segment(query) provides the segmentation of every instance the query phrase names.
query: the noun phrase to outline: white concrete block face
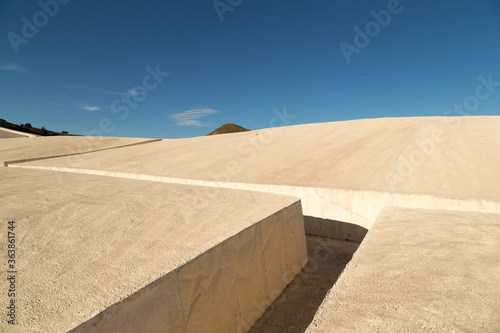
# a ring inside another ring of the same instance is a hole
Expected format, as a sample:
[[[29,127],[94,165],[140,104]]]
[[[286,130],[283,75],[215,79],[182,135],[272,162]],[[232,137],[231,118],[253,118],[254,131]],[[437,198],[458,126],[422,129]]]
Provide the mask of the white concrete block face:
[[[241,316],[239,319],[250,325],[251,317],[255,316],[260,317],[265,309],[260,304],[264,303],[270,299],[265,265],[262,229],[262,222],[251,227],[239,234],[231,238],[228,242],[231,254],[231,259],[238,302],[241,312]]]
[[[120,302],[110,307],[95,317],[69,332],[75,333],[82,332],[131,332],[186,332],[185,319],[179,294],[178,284],[175,274],[169,274],[163,277]]]
[[[277,214],[273,214],[262,223],[263,244],[264,250],[264,256],[269,293],[274,294],[280,294],[289,281],[283,281],[283,273],[286,272],[287,266],[287,258],[286,254],[282,249],[286,247],[285,240],[285,235],[280,231],[285,229],[283,220],[278,218]]]
[[[294,278],[307,263],[307,252],[305,236],[304,223],[301,206],[295,203],[293,206],[285,210],[284,233],[284,238],[286,250],[286,270],[288,274],[284,275],[285,280],[283,282],[287,284]]]
[[[259,224],[251,228],[256,230],[247,230],[227,241],[233,246],[239,255],[232,258],[240,257],[249,259],[245,262],[240,262],[234,266],[239,305],[241,310],[241,322],[238,326],[237,332],[246,332],[260,317],[264,312],[280,294],[283,290],[307,263],[307,252],[305,238],[303,218],[301,212],[300,202],[296,202],[265,219]],[[246,234],[255,235],[255,244],[251,244],[250,237],[241,237]],[[278,246],[284,242],[284,246]]]
[[[239,321],[240,313],[236,292],[229,248],[225,243],[210,250],[194,260],[188,263],[179,270],[177,276],[184,314],[187,328],[187,332],[201,332],[205,331],[218,332],[225,332],[230,331],[236,327]]]

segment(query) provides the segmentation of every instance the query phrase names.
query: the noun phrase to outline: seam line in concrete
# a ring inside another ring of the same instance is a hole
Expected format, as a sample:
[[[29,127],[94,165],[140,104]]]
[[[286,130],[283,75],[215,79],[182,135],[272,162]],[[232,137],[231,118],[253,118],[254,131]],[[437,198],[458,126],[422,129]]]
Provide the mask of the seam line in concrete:
[[[10,164],[36,161],[62,157],[81,155],[91,153],[102,151],[115,149],[127,147],[144,144],[152,143],[164,140],[162,139],[152,139],[150,140],[149,140],[123,145],[112,147],[105,148],[89,151],[77,153],[66,154],[50,156],[34,158],[17,160],[5,161],[3,162],[4,166],[4,167],[8,167]]]

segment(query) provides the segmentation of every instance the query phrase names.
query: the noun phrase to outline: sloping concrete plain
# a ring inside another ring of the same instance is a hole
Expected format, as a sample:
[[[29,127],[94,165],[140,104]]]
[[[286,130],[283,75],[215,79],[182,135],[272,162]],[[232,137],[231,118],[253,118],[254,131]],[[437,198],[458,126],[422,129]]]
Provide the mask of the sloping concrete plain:
[[[292,126],[225,135],[160,141],[154,144],[91,154],[80,160],[53,159],[37,165],[43,165],[102,170],[224,182],[283,185],[420,194],[429,194],[437,197],[462,198],[500,199],[498,166],[500,162],[498,154],[500,138],[500,117],[466,117],[460,118],[422,117],[418,118],[392,118],[370,119]]]
[[[274,128],[236,134],[163,141],[146,145],[93,153],[76,159],[60,158],[15,165],[58,170],[178,183],[251,190],[296,196],[301,198],[306,221],[306,229],[309,233],[323,236],[360,241],[382,209],[387,206],[493,212],[500,212],[500,153],[500,117],[424,117],[420,118],[393,118],[371,119]],[[344,223],[327,223],[332,220]]]
[[[491,292],[490,305],[497,301],[500,288],[497,269],[490,259],[483,267],[489,283],[484,290],[477,286],[479,270],[474,267],[474,279],[466,280],[477,293],[473,295],[458,287],[455,294],[437,293],[433,311],[418,312],[414,303],[400,297],[401,290],[416,285],[404,258],[418,258],[418,246],[428,238],[431,245],[436,247],[436,257],[429,257],[441,266],[440,245],[466,252],[468,244],[462,239],[479,240],[470,250],[489,256],[498,236],[495,219],[500,212],[500,117],[415,118],[372,119],[274,128],[250,132],[177,140],[118,142],[116,138],[86,140],[110,140],[104,148],[81,148],[81,144],[66,142],[85,154],[74,154],[71,148],[52,144],[35,149],[23,139],[2,139],[0,157],[8,167],[0,169],[0,175],[6,179],[2,207],[15,207],[16,216],[1,215],[5,219],[20,218],[20,225],[50,225],[52,219],[65,226],[64,236],[72,236],[62,245],[46,238],[45,243],[53,251],[62,246],[73,250],[73,261],[60,260],[42,251],[30,251],[20,247],[19,254],[32,253],[47,271],[69,264],[69,269],[56,270],[44,281],[52,288],[71,276],[92,290],[105,292],[95,299],[86,295],[67,299],[60,304],[78,303],[79,311],[70,311],[80,319],[68,322],[67,307],[43,308],[44,321],[32,315],[25,326],[50,331],[61,331],[78,326],[77,330],[138,330],[135,313],[149,312],[148,322],[171,324],[172,331],[247,331],[262,313],[262,304],[270,304],[305,263],[303,233],[362,242],[364,236],[377,233],[379,228],[393,240],[395,251],[403,251],[401,260],[393,263],[400,273],[382,277],[388,280],[401,279],[401,288],[383,287],[372,293],[370,301],[385,299],[381,292],[387,293],[387,299],[414,316],[406,323],[396,320],[392,327],[393,312],[376,311],[370,315],[370,321],[387,323],[392,330],[445,330],[448,326],[455,330],[492,331],[500,317],[490,311],[483,315],[473,309],[485,292]],[[336,302],[324,302],[310,331],[351,331],[351,326],[335,320]],[[456,277],[470,265],[468,256],[450,256],[450,268],[455,261],[457,270],[427,270],[438,286],[458,284]],[[340,288],[347,293],[356,293],[356,286],[349,283],[365,272],[376,272],[385,264],[375,259],[362,265],[350,265],[339,280],[347,282]],[[380,213],[387,206],[404,207],[406,211],[395,210],[395,224],[418,230],[413,243],[403,250],[403,230],[382,222],[392,211]],[[135,214],[151,216],[145,226],[137,226],[141,237],[133,238],[118,222]],[[98,241],[87,233],[100,226],[111,241],[102,241],[106,249],[77,256],[81,249]],[[274,258],[274,280],[263,281],[262,272],[262,258]],[[242,290],[235,301],[227,295],[231,277],[227,277],[227,270],[232,271],[236,291]],[[100,290],[98,276],[91,272],[94,266],[114,284]],[[360,245],[360,259],[374,247],[380,238]],[[239,242],[256,245],[254,250],[226,250]],[[455,226],[459,222],[461,237],[457,244],[449,238]],[[151,244],[151,236],[164,247],[147,251],[142,243]],[[460,312],[471,321],[470,326],[464,326],[456,318]],[[170,256],[169,251],[184,250],[185,241],[192,252]],[[78,294],[83,288],[66,287],[64,295]],[[24,281],[33,295],[44,289]],[[468,306],[459,305],[460,295],[472,300]],[[415,313],[419,313],[431,326],[422,326]],[[371,325],[357,324],[360,331],[372,331]],[[210,305],[219,302],[224,294],[224,304],[213,310]],[[263,298],[257,310],[251,307],[253,300]],[[204,284],[207,277],[227,282]],[[136,279],[134,274],[153,275],[150,279]],[[428,291],[425,295],[413,290],[415,298],[426,299]],[[137,258],[151,261],[146,267],[136,262]],[[84,228],[79,221],[92,222],[93,228]],[[243,224],[239,214],[253,217]],[[267,234],[278,239],[266,245]],[[24,274],[29,276],[31,267],[38,267],[30,262]],[[391,252],[391,246],[382,242],[384,251]],[[362,316],[353,315],[353,321],[363,322]],[[33,211],[36,219],[22,219]],[[214,312],[213,317],[200,315],[204,311]],[[231,269],[224,261],[229,251]],[[263,231],[267,224],[274,226],[269,233]],[[252,270],[241,273],[249,261]],[[177,266],[164,258],[177,258]],[[50,189],[47,199],[42,195],[45,188]],[[493,238],[483,237],[487,228]],[[137,252],[122,254],[128,247]],[[207,242],[199,246],[198,236]],[[189,287],[179,287],[187,279]],[[77,237],[83,231],[85,242]],[[173,295],[171,290],[178,290],[180,296]],[[256,237],[260,225],[262,237]],[[44,302],[42,294],[36,306]],[[143,142],[137,146],[118,147]]]
[[[483,213],[389,208],[383,211],[337,282],[330,291],[306,332],[500,332],[500,215]]]
[[[302,214],[299,199],[270,194],[218,189],[212,196],[206,198],[205,206],[194,209],[190,206],[192,196],[197,195],[198,187],[53,172],[4,168],[0,173],[1,184],[0,195],[1,216],[6,234],[8,221],[15,221],[15,236],[17,247],[15,297],[10,299],[5,291],[0,294],[0,304],[5,305],[15,299],[17,326],[7,325],[4,307],[0,329],[18,328],[22,331],[59,332],[68,331],[135,332],[144,331],[187,332],[248,330],[264,311],[253,304],[270,304],[307,262]],[[7,261],[2,259],[2,272],[8,271]],[[2,237],[0,247],[7,249],[6,237]],[[4,277],[1,290],[9,287]]]

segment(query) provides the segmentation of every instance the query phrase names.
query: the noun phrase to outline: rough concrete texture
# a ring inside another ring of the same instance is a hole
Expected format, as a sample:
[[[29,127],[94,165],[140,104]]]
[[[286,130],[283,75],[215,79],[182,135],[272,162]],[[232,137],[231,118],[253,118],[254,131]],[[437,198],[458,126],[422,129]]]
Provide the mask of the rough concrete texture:
[[[127,138],[99,137],[69,136],[52,136],[48,137],[32,136],[33,137],[3,139],[0,143],[0,163],[2,167],[6,163],[27,160],[37,160],[43,158],[58,156],[65,156],[61,159],[68,163],[73,163],[83,159],[78,154],[137,144],[158,141],[153,139]]]
[[[403,209],[399,208],[387,208],[381,214],[335,285],[330,291],[306,332],[500,332],[500,251],[500,215],[469,212]]]
[[[298,229],[314,235],[361,241],[369,229],[367,239],[326,300],[309,330],[328,331],[419,331],[495,331],[498,327],[498,257],[493,249],[498,247],[498,228],[500,209],[500,117],[429,117],[417,118],[371,119],[285,127],[217,136],[151,142],[144,139],[55,138],[1,139],[0,161],[15,161],[0,169],[2,180],[0,203],[13,211],[2,217],[18,219],[23,239],[20,255],[28,256],[23,270],[47,269],[47,274],[20,274],[21,297],[28,312],[38,315],[25,319],[28,327],[56,332],[81,325],[75,330],[138,330],[137,320],[172,323],[171,330],[204,331],[247,330],[305,263]],[[305,217],[306,227],[299,226],[299,197]],[[56,306],[50,301],[59,294],[70,297]],[[403,207],[407,210],[387,210],[375,221],[386,206]],[[291,248],[289,238],[298,240]]]
[[[137,173],[128,173],[87,169],[80,169],[40,165],[33,163],[26,163],[12,164],[10,167],[46,170],[106,176],[129,179],[146,180],[177,184],[205,186],[207,187],[254,191],[259,192],[282,194],[301,198],[304,213],[308,217],[306,229],[310,234],[319,236],[360,241],[384,207],[389,206],[396,206],[412,208],[422,208],[445,209],[464,211],[478,211],[492,213],[500,212],[500,201],[496,200],[474,199],[461,199],[437,197],[430,195],[407,194],[322,188],[225,182],[197,180],[159,176]]]
[[[18,327],[21,331],[60,332],[76,328],[75,331],[172,331],[200,332],[207,328],[214,331],[234,331],[250,327],[263,313],[253,302],[272,302],[307,262],[302,214],[299,199],[271,194],[203,188],[199,187],[45,171],[3,168],[0,173],[1,221],[16,221],[17,256],[17,313]],[[12,329],[1,316],[0,330]],[[8,304],[7,293],[1,292],[0,304]],[[6,237],[1,237],[0,248],[7,248]],[[204,198],[197,206],[193,205],[193,197]],[[2,290],[6,290],[7,281],[2,279]],[[5,259],[1,264],[3,272],[7,270]]]
[[[423,117],[419,118],[383,118],[283,127],[228,135],[163,141],[146,145],[87,154],[84,159],[72,160],[61,158],[23,163],[15,166],[44,168],[62,171],[96,174],[135,179],[145,179],[166,182],[267,192],[301,197],[304,214],[313,218],[306,229],[310,234],[361,241],[365,231],[369,229],[382,209],[387,206],[478,211],[490,213],[500,212],[500,169],[500,117]],[[333,223],[322,223],[328,220]]]
[[[500,117],[432,117],[368,119],[281,127],[234,134],[185,139],[165,140],[153,144],[91,154],[73,163],[64,159],[53,159],[34,164],[41,165],[101,170],[225,182],[231,182],[377,191],[393,193],[426,194],[444,198],[500,199],[500,189],[496,184],[500,183],[500,143]]]

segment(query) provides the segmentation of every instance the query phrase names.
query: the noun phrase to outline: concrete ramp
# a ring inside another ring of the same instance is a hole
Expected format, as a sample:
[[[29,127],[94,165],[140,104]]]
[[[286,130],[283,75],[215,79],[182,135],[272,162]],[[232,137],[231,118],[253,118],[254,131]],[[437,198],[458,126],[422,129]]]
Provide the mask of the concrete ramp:
[[[328,294],[307,331],[311,333],[328,332],[500,332],[500,215],[468,212],[387,208],[380,215],[337,282]]]

